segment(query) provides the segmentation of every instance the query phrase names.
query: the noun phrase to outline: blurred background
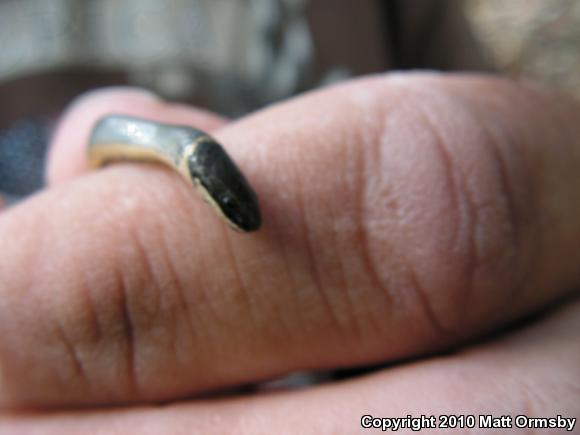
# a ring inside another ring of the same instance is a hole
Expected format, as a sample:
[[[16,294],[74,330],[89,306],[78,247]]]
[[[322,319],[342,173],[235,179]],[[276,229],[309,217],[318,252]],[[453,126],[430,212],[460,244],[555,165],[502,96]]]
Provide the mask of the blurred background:
[[[14,201],[42,187],[44,159],[51,132],[64,108],[80,93],[104,86],[127,85],[146,87],[167,99],[194,104],[231,117],[236,117],[299,93],[356,76],[390,70],[431,69],[446,71],[484,71],[531,78],[580,96],[580,0],[155,0],[0,0],[0,197]]]
[[[540,81],[580,97],[580,0],[465,0],[463,7],[467,18],[472,26],[473,31],[498,69],[512,76],[519,77],[523,76]]]

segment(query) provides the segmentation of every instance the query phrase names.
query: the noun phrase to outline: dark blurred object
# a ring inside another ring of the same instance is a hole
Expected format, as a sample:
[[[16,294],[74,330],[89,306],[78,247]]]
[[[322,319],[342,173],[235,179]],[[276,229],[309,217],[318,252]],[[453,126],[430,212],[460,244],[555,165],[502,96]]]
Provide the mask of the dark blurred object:
[[[464,17],[460,6],[463,2],[452,0],[404,0],[402,1],[385,1],[381,2],[384,15],[384,28],[386,33],[391,69],[431,69],[443,71],[463,70],[482,71],[488,71],[492,69],[491,64],[484,57]]]
[[[43,171],[39,170],[44,164],[49,123],[47,119],[41,118],[24,118],[17,121],[10,127],[0,130],[0,179],[2,190],[6,198],[9,202],[17,197],[26,195],[40,188],[43,184]]]

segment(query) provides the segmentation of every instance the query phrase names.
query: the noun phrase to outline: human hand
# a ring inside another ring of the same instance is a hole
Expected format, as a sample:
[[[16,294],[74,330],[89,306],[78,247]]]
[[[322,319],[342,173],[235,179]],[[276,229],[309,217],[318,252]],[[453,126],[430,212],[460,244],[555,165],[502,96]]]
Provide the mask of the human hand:
[[[55,138],[47,168],[50,188],[0,215],[1,258],[0,263],[0,400],[5,411],[0,419],[0,434],[161,433],[352,433],[360,430],[361,415],[388,416],[460,414],[579,416],[580,306],[576,298],[580,280],[580,132],[578,103],[536,88],[489,77],[409,74],[366,78],[297,98],[230,124],[199,110],[165,104],[139,93],[115,90],[86,97],[68,112]],[[210,130],[228,149],[260,196],[264,227],[256,234],[237,234],[228,229],[177,174],[155,165],[118,164],[87,174],[84,152],[91,124],[104,113],[123,113]],[[324,370],[405,360],[424,356],[365,376],[297,391],[206,399],[190,399],[197,394],[260,381],[303,370]],[[555,305],[558,309],[505,335],[487,335]]]

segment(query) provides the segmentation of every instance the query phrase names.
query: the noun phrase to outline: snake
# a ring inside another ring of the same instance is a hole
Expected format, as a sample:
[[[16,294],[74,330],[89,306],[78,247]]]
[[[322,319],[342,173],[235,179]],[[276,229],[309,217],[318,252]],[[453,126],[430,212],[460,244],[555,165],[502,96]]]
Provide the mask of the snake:
[[[197,190],[220,218],[233,229],[240,232],[250,232],[258,230],[261,225],[261,214],[257,195],[233,160],[215,139],[201,130],[183,125],[167,124],[125,115],[107,115],[98,120],[95,124],[90,135],[88,146],[88,160],[91,167],[96,168],[115,162],[145,162],[162,164],[178,172]]]

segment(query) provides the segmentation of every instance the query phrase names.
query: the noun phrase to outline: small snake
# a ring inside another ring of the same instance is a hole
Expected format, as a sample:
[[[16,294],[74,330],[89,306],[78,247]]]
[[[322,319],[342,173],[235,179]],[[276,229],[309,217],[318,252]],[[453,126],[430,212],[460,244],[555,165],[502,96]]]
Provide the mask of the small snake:
[[[142,161],[164,163],[181,174],[197,188],[219,216],[223,218],[233,229],[244,232],[256,231],[261,226],[261,216],[257,196],[240,171],[221,145],[208,135],[202,131],[185,126],[164,124],[122,115],[110,115],[99,120],[93,129],[89,142],[88,151],[89,164],[94,168],[116,161]]]

